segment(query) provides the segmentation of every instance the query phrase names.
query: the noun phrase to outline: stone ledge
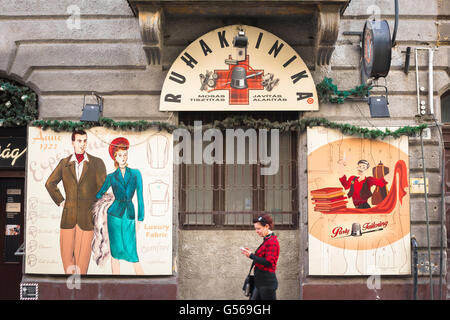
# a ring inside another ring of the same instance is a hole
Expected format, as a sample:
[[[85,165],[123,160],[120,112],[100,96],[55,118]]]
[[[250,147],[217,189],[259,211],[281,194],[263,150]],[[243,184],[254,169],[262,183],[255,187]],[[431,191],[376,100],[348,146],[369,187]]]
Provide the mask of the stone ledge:
[[[437,31],[438,29],[434,19],[431,18],[427,20],[420,19],[400,20],[400,24],[396,38],[397,43],[407,42],[414,43],[421,43],[428,42],[433,43],[437,41]],[[347,19],[343,17],[340,24],[339,35],[338,39],[349,39],[350,37],[341,35],[345,32],[351,31],[356,32],[362,32],[366,20],[363,18],[356,20],[352,18]],[[392,35],[395,23],[394,19],[387,19]]]
[[[10,72],[24,79],[28,77],[36,66],[58,66],[62,67],[77,66],[91,67],[102,66],[119,66],[142,65],[145,59],[139,43],[125,43],[101,44],[91,43],[78,45],[68,44],[25,44],[18,47]]]
[[[170,112],[160,112],[159,107],[160,95],[102,95],[104,99],[104,104],[103,117],[118,119],[131,118],[167,120],[170,116]],[[82,113],[83,101],[83,95],[64,95],[58,96],[46,95],[42,95],[39,100],[40,112],[40,117],[45,119],[47,118],[58,119],[79,119]],[[131,115],[128,107],[132,104],[134,112]],[[90,98],[88,94],[87,99]],[[58,106],[56,109],[54,106]]]
[[[414,291],[412,277],[395,282],[390,282],[390,280],[382,276],[380,289],[376,290],[367,288],[367,278],[357,281],[352,281],[347,278],[343,279],[345,283],[338,283],[334,280],[328,283],[324,282],[320,279],[308,279],[308,282],[303,284],[302,289],[302,299],[307,300],[395,300],[412,300]],[[430,289],[427,281],[421,279],[419,282],[417,296],[418,300],[429,299]],[[434,279],[433,287],[434,298],[439,297],[439,290],[438,283],[439,279]],[[445,300],[446,292],[446,285],[445,281],[442,287],[442,296]]]
[[[401,19],[410,16],[436,16],[438,12],[438,8],[437,1],[403,0],[399,0],[399,18]],[[382,16],[387,15],[395,15],[395,10],[394,1],[390,0],[377,0],[373,1],[352,1],[344,13],[344,17],[351,16],[365,16],[369,15],[367,12],[370,5],[374,5],[380,8],[380,13]]]
[[[16,16],[31,17],[39,16],[69,16],[68,7],[74,5],[80,8],[80,13],[83,15],[123,15],[132,16],[133,14],[131,9],[125,1],[117,0],[109,0],[103,1],[101,5],[94,1],[52,0],[40,1],[42,0],[17,0],[13,1],[5,0],[0,0],[1,16]]]
[[[67,300],[71,299],[92,300],[157,300],[173,300],[177,299],[178,285],[178,277],[174,276],[165,278],[161,277],[153,278],[120,278],[88,277],[81,277],[80,289],[68,289],[67,284],[67,277],[61,276],[54,277],[50,276],[24,275],[22,279],[22,283],[38,283],[39,300]]]

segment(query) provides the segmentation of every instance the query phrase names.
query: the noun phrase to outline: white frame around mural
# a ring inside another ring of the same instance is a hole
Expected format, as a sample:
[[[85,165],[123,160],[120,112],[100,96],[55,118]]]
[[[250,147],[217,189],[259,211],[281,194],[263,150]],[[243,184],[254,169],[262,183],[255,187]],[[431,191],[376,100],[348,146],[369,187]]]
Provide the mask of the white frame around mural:
[[[128,158],[128,167],[139,171],[142,177],[143,192],[144,218],[136,232],[136,243],[139,260],[144,275],[172,275],[172,228],[173,188],[173,138],[171,133],[149,130],[141,132],[123,131],[117,131],[101,127],[95,127],[87,130],[87,153],[103,160],[108,175],[116,170],[108,149],[112,140],[118,137],[124,137],[129,141]],[[26,195],[26,239],[25,274],[64,274],[60,250],[60,230],[61,218],[63,209],[55,204],[45,186],[46,181],[61,160],[71,156],[74,152],[70,132],[55,132],[49,129],[45,131],[38,127],[29,127],[28,136]],[[158,206],[152,205],[152,200],[148,186],[160,181],[164,183],[167,195],[165,195],[164,212],[154,212]],[[155,160],[149,151],[153,146],[149,144],[155,135],[162,137],[161,141],[166,143],[164,157],[156,167],[152,164]],[[102,266],[96,264],[92,254],[87,275],[112,275],[111,258],[105,259],[106,263]],[[120,259],[120,275],[136,275],[136,271],[132,263]],[[136,213],[136,221],[138,214],[137,191],[132,200]],[[63,181],[57,185],[65,198]],[[108,188],[107,192],[112,193],[112,189]],[[31,242],[36,245],[31,246]]]

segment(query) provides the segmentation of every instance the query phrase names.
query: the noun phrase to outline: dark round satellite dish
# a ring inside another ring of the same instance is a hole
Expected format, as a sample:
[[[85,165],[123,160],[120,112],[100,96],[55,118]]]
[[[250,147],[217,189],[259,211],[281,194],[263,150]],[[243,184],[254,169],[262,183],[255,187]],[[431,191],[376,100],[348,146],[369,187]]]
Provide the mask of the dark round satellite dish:
[[[375,78],[386,77],[389,71],[391,63],[391,48],[392,46],[389,26],[386,20],[380,21],[367,21],[364,27],[363,33],[362,54],[362,71],[364,78]]]

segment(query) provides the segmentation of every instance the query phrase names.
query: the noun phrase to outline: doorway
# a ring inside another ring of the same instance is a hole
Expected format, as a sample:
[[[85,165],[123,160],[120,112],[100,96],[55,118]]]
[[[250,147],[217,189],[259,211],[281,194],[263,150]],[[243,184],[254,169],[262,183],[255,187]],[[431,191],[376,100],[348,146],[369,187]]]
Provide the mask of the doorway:
[[[8,178],[0,178],[0,284],[0,300],[8,299],[11,300],[18,300],[20,297],[20,284],[22,276],[22,257],[15,254],[24,240],[24,178]]]

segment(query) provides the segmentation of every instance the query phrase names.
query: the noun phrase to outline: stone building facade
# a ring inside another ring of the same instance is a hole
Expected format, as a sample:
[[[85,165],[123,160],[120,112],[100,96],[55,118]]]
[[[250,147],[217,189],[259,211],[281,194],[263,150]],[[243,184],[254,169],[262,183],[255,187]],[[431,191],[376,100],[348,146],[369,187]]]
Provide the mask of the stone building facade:
[[[84,95],[94,91],[104,96],[104,116],[118,120],[158,120],[179,123],[180,113],[159,112],[160,93],[169,68],[178,55],[193,41],[213,29],[234,24],[246,24],[264,29],[282,38],[299,53],[311,72],[316,84],[326,77],[332,78],[339,88],[352,88],[360,84],[360,36],[352,32],[362,32],[371,4],[380,9],[380,18],[388,21],[392,31],[394,23],[394,0],[358,1],[266,1],[268,10],[251,1],[245,1],[237,9],[234,2],[211,2],[208,9],[189,10],[188,2],[161,1],[164,12],[162,61],[160,65],[150,64],[144,47],[138,9],[134,1],[118,0],[90,1],[0,1],[0,76],[27,85],[39,95],[39,119],[79,120]],[[450,88],[449,50],[450,22],[450,6],[447,1],[437,0],[423,1],[400,0],[399,27],[395,46],[392,50],[392,65],[386,80],[389,91],[389,119],[371,119],[367,101],[347,101],[343,104],[321,103],[319,112],[300,112],[297,117],[325,117],[332,121],[366,127],[404,126],[427,122],[431,127],[431,137],[424,142],[426,175],[429,180],[428,202],[431,254],[435,297],[439,297],[439,289],[446,295],[447,256],[446,252],[447,232],[444,227],[443,287],[439,288],[440,242],[440,220],[442,213],[442,154],[439,133],[430,117],[418,115],[414,53],[411,55],[408,73],[404,72],[406,47],[434,48],[434,109],[437,121],[441,120],[442,108],[441,99]],[[174,167],[173,256],[173,275],[168,277],[119,278],[91,277],[82,278],[83,290],[67,290],[65,277],[24,275],[21,282],[38,282],[41,298],[74,298],[187,299],[243,299],[241,287],[250,263],[238,250],[243,244],[255,249],[260,241],[252,230],[191,230],[179,226],[179,167]],[[297,140],[298,172],[298,224],[294,229],[277,231],[282,249],[277,273],[279,281],[278,299],[413,299],[413,276],[382,276],[380,290],[368,289],[366,277],[312,277],[308,275],[308,242],[306,133],[301,133]],[[416,237],[419,245],[419,298],[429,298],[427,231],[424,194],[411,195],[411,234]],[[409,138],[410,177],[423,178],[422,157],[420,139]],[[428,50],[418,54],[418,67],[422,99],[427,101],[428,87]],[[333,30],[330,43],[317,43],[325,33],[320,27],[321,22],[330,25],[327,30]],[[320,47],[332,54],[330,61],[321,61]],[[320,9],[334,7],[332,16],[320,15]],[[289,13],[289,5],[297,10]],[[196,0],[189,3],[195,9]]]

